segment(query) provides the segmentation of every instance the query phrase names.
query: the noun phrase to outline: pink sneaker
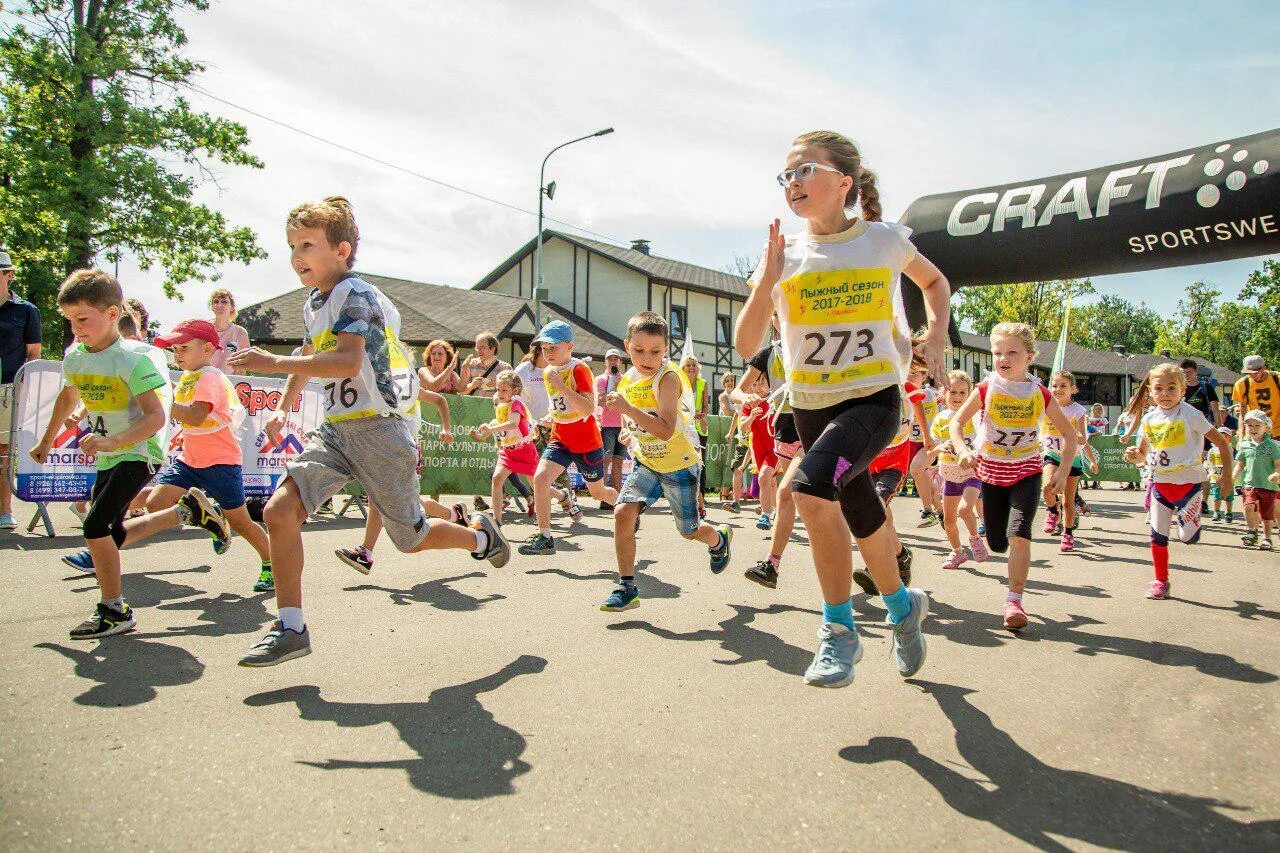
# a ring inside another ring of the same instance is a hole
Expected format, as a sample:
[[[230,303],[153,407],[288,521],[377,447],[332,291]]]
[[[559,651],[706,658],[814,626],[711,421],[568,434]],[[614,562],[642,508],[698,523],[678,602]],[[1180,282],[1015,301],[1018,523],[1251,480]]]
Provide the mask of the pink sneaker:
[[[1016,631],[1025,628],[1028,623],[1028,619],[1022,606],[1019,602],[1011,600],[1007,600],[1004,607],[1004,628]]]
[[[1070,552],[1074,550],[1074,536],[1069,532],[1064,532],[1061,537],[1060,552]]]
[[[968,559],[964,549],[960,548],[951,551],[948,557],[944,562],[942,566],[943,569],[957,569]]]
[[[1046,514],[1046,520],[1042,531],[1047,534],[1052,534],[1059,520],[1059,513],[1055,511],[1051,511]]]
[[[990,556],[983,536],[975,536],[970,538],[969,547],[974,560],[978,562],[985,562]]]
[[[1169,598],[1170,586],[1168,582],[1157,580],[1153,580],[1150,584],[1146,596],[1148,599],[1157,600],[1164,600]]]

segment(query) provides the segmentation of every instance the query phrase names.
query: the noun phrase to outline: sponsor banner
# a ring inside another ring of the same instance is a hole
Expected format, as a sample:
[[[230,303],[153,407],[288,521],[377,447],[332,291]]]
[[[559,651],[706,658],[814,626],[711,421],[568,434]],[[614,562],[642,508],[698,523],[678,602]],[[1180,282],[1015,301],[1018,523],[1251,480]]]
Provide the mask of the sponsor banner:
[[[1116,435],[1096,435],[1089,436],[1088,441],[1098,455],[1099,463],[1099,470],[1096,476],[1085,469],[1085,479],[1103,481],[1129,483],[1139,483],[1141,479],[1139,469],[1127,461],[1124,457],[1125,446]]]
[[[95,457],[83,453],[79,444],[90,432],[85,423],[58,431],[45,465],[37,465],[28,454],[44,432],[62,385],[61,362],[41,360],[25,364],[15,382],[11,444],[14,463],[14,492],[21,500],[46,502],[87,500],[96,477]],[[289,461],[302,450],[305,432],[317,428],[323,419],[323,401],[318,383],[310,383],[304,390],[278,443],[267,438],[262,428],[278,403],[286,382],[282,377],[229,377],[246,415],[240,434],[246,494],[251,497],[270,496]],[[174,424],[167,455],[170,462],[180,457],[183,438],[180,425]]]
[[[1042,281],[1149,270],[1280,253],[1280,129],[1115,165],[1002,185],[927,196],[912,202],[900,221],[913,229],[912,243],[948,277],[954,287]],[[913,327],[924,324],[923,304],[917,288],[905,287],[902,292]]]

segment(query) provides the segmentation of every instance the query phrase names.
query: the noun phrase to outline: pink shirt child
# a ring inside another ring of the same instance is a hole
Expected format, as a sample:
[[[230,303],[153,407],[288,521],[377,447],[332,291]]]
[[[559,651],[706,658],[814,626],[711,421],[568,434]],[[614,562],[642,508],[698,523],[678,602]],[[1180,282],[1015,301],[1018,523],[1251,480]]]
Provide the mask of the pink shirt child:
[[[218,368],[204,367],[197,371],[185,372],[176,385],[174,401],[188,405],[202,401],[212,407],[204,422],[198,426],[183,425],[182,460],[192,468],[205,468],[215,465],[242,465],[243,457],[237,430],[244,417],[244,411],[235,395],[234,389],[227,377]]]

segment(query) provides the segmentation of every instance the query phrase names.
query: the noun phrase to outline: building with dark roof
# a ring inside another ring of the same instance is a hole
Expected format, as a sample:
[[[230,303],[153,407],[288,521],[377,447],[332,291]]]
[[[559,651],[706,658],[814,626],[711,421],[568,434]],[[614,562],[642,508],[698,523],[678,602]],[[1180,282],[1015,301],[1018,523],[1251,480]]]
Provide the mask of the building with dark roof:
[[[669,320],[673,350],[678,353],[689,338],[703,369],[703,376],[716,385],[724,372],[742,373],[743,364],[732,348],[733,325],[749,291],[746,280],[740,276],[652,254],[646,240],[636,240],[629,248],[551,230],[543,232],[543,285],[548,306],[623,338],[629,318],[640,311],[651,310]],[[474,291],[532,298],[535,284],[536,235],[475,285]]]
[[[476,334],[491,332],[500,339],[499,358],[514,363],[522,357],[535,333],[532,299],[363,273],[358,275],[378,288],[394,303],[401,314],[401,339],[415,347],[421,347],[433,340],[444,339],[459,348],[471,348]],[[303,337],[303,304],[310,290],[299,288],[287,293],[241,309],[236,320],[247,329],[254,343],[274,350],[287,351],[299,345]],[[620,338],[548,302],[545,312],[553,318],[564,320],[574,327],[576,352],[601,360],[609,348],[623,346]]]

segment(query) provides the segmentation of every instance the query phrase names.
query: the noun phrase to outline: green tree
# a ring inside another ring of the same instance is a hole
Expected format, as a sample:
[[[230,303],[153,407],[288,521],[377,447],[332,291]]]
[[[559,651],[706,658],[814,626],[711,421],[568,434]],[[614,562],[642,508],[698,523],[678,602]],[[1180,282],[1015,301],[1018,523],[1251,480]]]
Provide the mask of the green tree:
[[[1280,368],[1280,261],[1268,259],[1263,262],[1261,268],[1250,274],[1241,293],[1241,299],[1255,300],[1253,321],[1241,337],[1245,354],[1261,354],[1272,369]],[[1237,369],[1240,365],[1226,365]]]
[[[61,279],[71,271],[128,254],[145,270],[159,264],[165,272],[165,292],[173,298],[186,282],[217,280],[216,264],[266,257],[251,229],[231,226],[222,214],[193,199],[198,188],[214,179],[218,165],[261,167],[261,162],[247,151],[248,133],[240,124],[192,109],[182,90],[204,67],[186,55],[187,37],[174,16],[181,11],[205,11],[209,0],[25,0],[7,12],[11,22],[0,28],[0,232],[21,265],[19,283],[44,316],[49,349],[62,335],[52,298]]]
[[[1089,349],[1105,351],[1122,345],[1128,353],[1152,353],[1164,320],[1158,312],[1141,303],[1136,305],[1115,294],[1105,294],[1096,302],[1073,310],[1069,339]]]
[[[1069,279],[1052,281],[964,288],[957,294],[955,312],[958,321],[978,335],[987,335],[996,324],[1002,322],[1021,322],[1030,325],[1040,340],[1056,339],[1061,333],[1068,297],[1071,301],[1073,314],[1080,305],[1080,298],[1095,293],[1093,283],[1087,279]],[[1070,322],[1069,339],[1076,339],[1070,329],[1077,325],[1074,320]]]

